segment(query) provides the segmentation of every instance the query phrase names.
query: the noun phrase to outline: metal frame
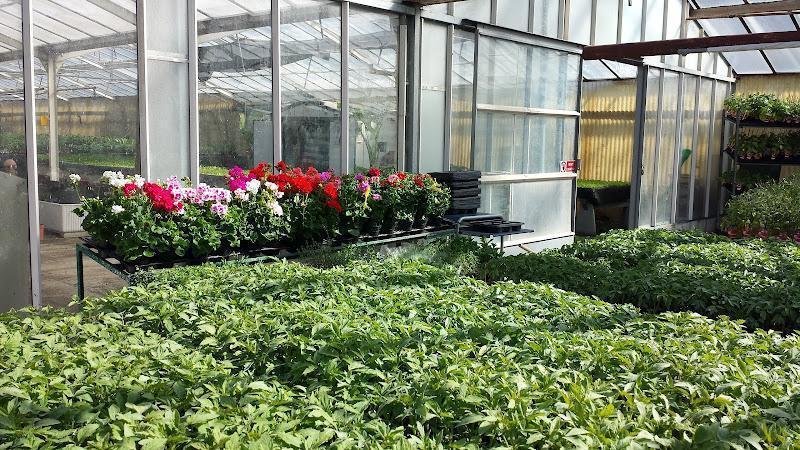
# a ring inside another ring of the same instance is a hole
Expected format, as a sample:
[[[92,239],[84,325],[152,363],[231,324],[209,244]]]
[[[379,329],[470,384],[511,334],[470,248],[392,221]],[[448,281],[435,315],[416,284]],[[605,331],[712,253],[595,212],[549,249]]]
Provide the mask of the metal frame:
[[[684,85],[685,73],[679,73],[678,79],[679,84],[678,89],[678,102],[676,110],[676,120],[675,141],[673,151],[673,167],[672,186],[671,209],[671,218],[670,223],[673,224],[677,223],[678,184],[679,176],[680,149],[682,145],[683,131],[684,122],[683,117],[685,110],[685,103],[683,99],[684,95]]]
[[[446,171],[450,169],[452,137],[452,102],[453,94],[452,90],[453,82],[453,45],[455,30],[454,25],[447,25],[447,32],[445,74],[445,111],[444,134],[444,142],[442,168]]]
[[[31,294],[32,306],[38,308],[42,306],[41,293],[40,250],[41,245],[40,238],[39,218],[38,169],[37,154],[34,67],[33,58],[34,54],[33,41],[32,0],[22,0],[22,32],[24,91],[25,138],[26,142],[28,206]]]
[[[659,176],[661,149],[663,126],[664,89],[665,69],[658,69],[659,73],[659,80],[656,130],[654,156],[653,177],[653,190],[650,226],[655,228],[658,215]],[[648,70],[648,78],[649,76],[649,68]]]
[[[690,166],[689,198],[686,212],[688,221],[694,220],[694,192],[696,181],[696,154],[698,150],[698,137],[700,110],[700,92],[702,85],[702,78],[696,76],[695,83],[695,100],[693,117],[692,138],[692,152],[689,160]]]
[[[147,34],[145,25],[146,7],[146,0],[137,0],[136,24],[137,46],[137,61],[139,120],[139,151],[137,165],[138,172],[146,179],[150,179],[149,138],[149,129],[148,112],[149,98],[147,86],[148,70],[148,53],[146,43]]]
[[[272,74],[272,114],[273,136],[273,163],[277,163],[283,159],[282,144],[282,108],[281,81],[280,64],[278,64],[277,74],[273,63]],[[280,10],[280,0],[271,0],[271,51],[272,61],[281,61]]]
[[[189,170],[191,182],[196,185],[200,183],[200,161],[199,138],[199,111],[198,50],[197,15],[196,0],[187,0],[188,61],[189,115]]]
[[[341,108],[340,112],[341,116],[341,142],[339,171],[344,174],[349,173],[354,169],[354,162],[351,169],[350,146],[350,122],[349,118],[350,106],[349,71],[350,53],[350,5],[348,1],[343,1],[341,5],[341,60],[342,64],[341,71]]]
[[[638,226],[639,220],[639,209],[641,197],[641,184],[643,172],[643,150],[645,119],[646,100],[648,79],[648,69],[646,65],[640,65],[637,70],[635,119],[634,130],[633,150],[631,166],[631,185],[629,215],[628,219],[630,227],[634,227]]]

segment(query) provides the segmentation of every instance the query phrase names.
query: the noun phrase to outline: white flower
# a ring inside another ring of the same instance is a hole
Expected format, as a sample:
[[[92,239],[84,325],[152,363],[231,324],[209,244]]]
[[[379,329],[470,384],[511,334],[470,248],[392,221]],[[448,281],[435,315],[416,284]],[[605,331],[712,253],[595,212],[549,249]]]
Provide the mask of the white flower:
[[[117,214],[121,213],[126,210],[121,206],[119,205],[113,205],[111,209],[111,210],[113,214]]]
[[[145,179],[141,176],[137,174],[133,176],[133,181],[137,188],[141,189],[145,183]]]
[[[249,199],[249,194],[244,190],[240,189],[236,189],[234,192],[234,196],[238,199],[242,201],[248,201]]]
[[[128,183],[126,179],[124,178],[113,178],[109,180],[109,184],[113,187],[115,187],[119,188],[123,187]]]
[[[80,175],[76,174],[70,174],[69,176],[69,180],[73,185],[77,185],[81,180],[81,179]]]
[[[274,183],[270,182],[265,182],[264,185],[265,188],[270,191],[274,192],[278,192],[278,185]]]
[[[282,199],[284,196],[284,192],[277,191],[276,194],[276,198],[278,199]]]
[[[273,212],[276,216],[282,216],[283,214],[283,210],[279,203],[277,201],[273,201],[268,204],[269,207]]]
[[[249,181],[246,184],[246,190],[252,194],[256,194],[259,190],[261,186],[260,180],[254,179]]]

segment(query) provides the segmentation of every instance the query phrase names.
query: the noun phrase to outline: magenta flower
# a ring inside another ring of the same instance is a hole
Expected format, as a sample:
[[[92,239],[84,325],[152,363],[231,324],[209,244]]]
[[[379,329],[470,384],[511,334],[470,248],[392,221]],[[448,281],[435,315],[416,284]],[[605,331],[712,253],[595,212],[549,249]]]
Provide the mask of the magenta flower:
[[[358,183],[358,190],[362,193],[366,193],[370,186],[369,183],[365,181],[360,181],[362,182]]]

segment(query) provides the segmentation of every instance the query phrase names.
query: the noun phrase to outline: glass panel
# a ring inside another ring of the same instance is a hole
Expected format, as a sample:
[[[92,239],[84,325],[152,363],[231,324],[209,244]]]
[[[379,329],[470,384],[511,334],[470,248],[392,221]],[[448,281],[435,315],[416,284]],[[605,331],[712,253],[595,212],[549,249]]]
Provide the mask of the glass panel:
[[[455,29],[453,47],[452,113],[451,136],[451,170],[471,168],[473,112],[473,92],[475,37],[474,33]]]
[[[664,11],[665,5],[665,0],[647,0],[647,4],[645,36],[645,41],[655,41],[662,40]]]
[[[523,147],[526,159],[524,173],[545,173],[560,172],[560,161],[574,158],[577,119],[573,118],[543,116],[529,116],[525,125]]]
[[[676,217],[678,222],[690,220],[690,199],[692,164],[693,158],[697,153],[693,136],[695,129],[695,110],[697,86],[698,77],[684,75],[683,84],[683,108],[681,128],[681,144],[678,156],[678,183],[677,212]]]
[[[81,220],[72,212],[80,198],[67,179],[73,172],[81,177],[80,194],[95,195],[101,187],[99,181],[104,171],[111,170],[134,173],[137,160],[139,128],[136,23],[136,3],[132,1],[120,5],[124,13],[112,14],[85,0],[62,2],[34,0],[34,81],[37,92],[37,138],[39,169],[40,219],[48,233],[43,242],[45,250],[42,254],[42,301],[44,305],[65,306],[75,292],[72,282],[65,282],[59,272],[64,270],[64,260],[56,260],[47,249],[62,246],[74,246],[74,242],[56,236],[81,232]],[[175,92],[169,91],[154,103],[154,115],[160,106],[168,107],[178,100]],[[174,141],[181,130],[173,128],[168,131],[174,138],[172,142],[153,147],[164,152],[179,145]],[[158,76],[160,61],[154,61],[150,73]],[[156,133],[162,124],[151,121],[151,127]],[[23,129],[13,131],[23,143]],[[22,82],[20,78],[17,91],[21,102]],[[188,77],[184,76],[183,85],[188,83]],[[59,43],[57,48],[46,43]]]
[[[650,69],[648,73],[648,79],[646,97],[646,106],[644,118],[644,135],[642,161],[642,172],[640,190],[639,217],[639,226],[651,226],[655,188],[658,170],[657,163],[658,150],[657,145],[659,93],[660,70]]]
[[[681,37],[682,12],[683,2],[685,0],[667,0],[667,17],[665,33],[665,39],[677,39]],[[678,55],[666,55],[664,59],[667,64],[678,65],[679,61]]]
[[[520,137],[515,131],[515,115],[510,113],[489,112],[481,111],[478,115],[476,127],[476,142],[475,147],[476,153],[474,168],[488,174],[499,174],[522,173],[523,158],[522,153],[522,143]]]
[[[728,91],[729,83],[717,82],[715,90],[715,104],[712,109],[714,117],[714,126],[711,138],[709,152],[709,162],[711,169],[711,176],[709,180],[710,187],[709,194],[709,216],[713,217],[717,215],[719,211],[720,191],[721,187],[719,182],[720,168],[720,162],[722,146],[722,138],[724,130],[724,120],[723,103]]]
[[[695,149],[694,198],[694,206],[693,219],[695,220],[707,217],[705,211],[707,187],[708,187],[708,167],[710,147],[709,142],[709,135],[714,112],[714,106],[711,102],[713,83],[710,79],[701,79],[701,85],[699,101],[699,114]]]
[[[745,17],[744,20],[746,22],[752,33],[782,32],[787,31],[797,31],[791,19],[788,15],[775,15],[773,16]]]
[[[614,1],[598,2],[595,36],[595,45],[609,44],[613,44],[617,42],[618,19],[618,11],[619,3]]]
[[[176,174],[188,174],[190,162],[188,152],[180,149],[188,149],[188,139],[189,135],[188,114],[189,103],[188,94],[188,65],[166,61],[150,60],[147,73],[150,87],[150,98],[155,98],[159,101],[149,102],[148,107],[150,142],[151,172],[151,179],[165,179]]]
[[[499,214],[509,218],[510,214],[510,201],[511,189],[509,184],[481,184],[481,207],[478,212],[490,214]]]
[[[791,73],[800,72],[800,49],[796,48],[792,48],[786,49],[763,50],[769,59],[776,72]]]
[[[733,67],[737,74],[771,74],[772,71],[759,51],[753,50],[748,51],[732,52],[725,52],[724,55],[727,60]]]
[[[588,45],[590,41],[591,25],[590,25],[592,0],[570,0],[569,31],[569,40]]]
[[[454,4],[454,16],[473,20],[478,22],[489,23],[491,19],[491,1],[483,0],[466,0]]]
[[[675,149],[677,128],[678,124],[677,120],[678,106],[680,100],[678,96],[679,86],[679,77],[677,73],[665,70],[662,103],[661,143],[658,153],[658,176],[656,198],[656,225],[670,224],[671,220],[673,197],[673,173],[675,165]]]
[[[207,39],[203,27],[199,25],[198,49],[199,65],[199,141],[200,147],[201,181],[213,185],[223,186],[226,182],[224,175],[231,166],[250,167],[262,161],[272,162],[273,157],[271,39],[271,23],[269,3],[258,0],[240,0],[238,4],[248,9],[249,14],[231,3],[225,3],[223,7],[211,7],[219,3],[205,0],[198,3],[198,8],[208,14],[214,14],[210,20],[226,17],[231,31],[222,35],[209,35]]]
[[[399,68],[398,60],[399,16],[394,14],[371,12],[352,8],[350,18],[349,92],[350,96],[350,154],[352,155],[354,167],[396,167],[398,159],[398,90]]]
[[[684,67],[694,70],[698,70],[699,57],[699,53],[693,53],[685,56],[684,61]],[[700,28],[693,22],[689,22],[687,25],[687,38],[696,38],[701,36]]]
[[[186,34],[187,2],[175,1],[157,1],[155,2],[148,2],[145,15],[148,23],[154,24],[147,26],[147,49],[175,53],[181,55],[187,55],[188,41]],[[164,26],[163,22],[169,22],[170,26]]]
[[[445,99],[447,48],[447,27],[430,21],[425,21],[423,25],[422,41],[421,108],[420,118],[422,126],[420,128],[420,171],[438,171],[443,170],[444,148]]]
[[[0,98],[4,113],[0,125],[0,138],[3,144],[0,150],[0,218],[0,284],[3,288],[3,295],[0,295],[0,313],[32,305],[31,288],[29,221],[27,178],[27,150],[24,138],[25,123],[23,97],[24,86],[22,77],[23,63],[20,54],[20,59],[9,58],[0,64],[0,69],[6,76],[2,82],[2,91]],[[21,0],[6,2],[0,9],[8,18],[3,22],[21,30]],[[0,53],[22,52],[21,35],[15,37],[14,41],[4,42]]]
[[[535,0],[534,4],[533,33],[551,37],[557,37],[558,33],[559,13],[559,2],[550,0]]]
[[[585,60],[583,63],[583,69],[582,74],[585,80],[600,80],[615,79],[616,77],[601,61],[593,60]]]
[[[341,169],[341,4],[319,0],[289,0],[281,3],[281,43],[282,61],[281,66],[283,159],[292,165],[325,168]]]
[[[637,1],[638,2],[623,2],[623,8],[621,40],[623,43],[628,42],[636,42],[641,41],[642,3]]]
[[[480,84],[478,90],[478,102],[488,104],[567,110],[576,110],[578,94],[578,77],[580,60],[579,56],[551,49],[530,46],[492,38],[482,38],[482,46],[480,51],[479,78],[486,81]]]
[[[533,229],[538,237],[567,233],[571,232],[573,208],[572,209],[573,179],[555,180],[526,183],[515,183],[511,185],[511,211],[510,220],[523,222],[526,228]]]
[[[523,31],[528,31],[529,10],[530,2],[527,0],[497,0],[497,25],[512,29]]]

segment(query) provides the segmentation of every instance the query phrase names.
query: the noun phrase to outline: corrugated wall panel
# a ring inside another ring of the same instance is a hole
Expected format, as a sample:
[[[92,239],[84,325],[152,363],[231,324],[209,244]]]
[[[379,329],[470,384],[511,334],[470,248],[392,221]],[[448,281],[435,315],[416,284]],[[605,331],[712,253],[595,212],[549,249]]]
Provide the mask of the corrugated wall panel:
[[[583,83],[581,127],[581,178],[607,180],[630,181],[635,115],[636,79],[626,80],[592,81]]]

